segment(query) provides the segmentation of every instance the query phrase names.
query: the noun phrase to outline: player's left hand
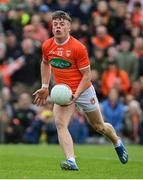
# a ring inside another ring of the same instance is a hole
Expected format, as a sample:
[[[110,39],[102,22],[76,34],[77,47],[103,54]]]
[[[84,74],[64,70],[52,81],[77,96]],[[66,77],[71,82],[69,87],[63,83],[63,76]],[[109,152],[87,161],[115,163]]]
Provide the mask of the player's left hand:
[[[35,92],[32,94],[35,96],[34,103],[35,104],[38,106],[42,106],[42,105],[46,104],[47,98],[49,94],[48,88],[41,88],[39,89]]]

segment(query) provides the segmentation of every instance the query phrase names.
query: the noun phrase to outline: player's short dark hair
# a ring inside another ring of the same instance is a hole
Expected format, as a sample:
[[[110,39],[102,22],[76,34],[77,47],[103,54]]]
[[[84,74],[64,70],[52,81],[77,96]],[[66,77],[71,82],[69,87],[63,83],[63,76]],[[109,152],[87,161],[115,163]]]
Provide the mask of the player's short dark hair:
[[[59,19],[64,19],[70,21],[68,22],[72,22],[72,20],[69,14],[63,11],[59,10],[52,13],[52,20]]]

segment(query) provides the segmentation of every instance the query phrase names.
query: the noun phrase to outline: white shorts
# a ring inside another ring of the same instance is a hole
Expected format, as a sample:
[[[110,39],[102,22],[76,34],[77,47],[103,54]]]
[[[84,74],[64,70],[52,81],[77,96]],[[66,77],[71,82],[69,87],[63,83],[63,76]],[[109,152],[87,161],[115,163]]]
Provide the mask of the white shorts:
[[[82,108],[84,112],[90,112],[96,110],[98,107],[99,109],[99,103],[97,98],[96,93],[93,86],[90,86],[89,88],[84,91],[76,101],[76,103],[77,107],[78,107]]]

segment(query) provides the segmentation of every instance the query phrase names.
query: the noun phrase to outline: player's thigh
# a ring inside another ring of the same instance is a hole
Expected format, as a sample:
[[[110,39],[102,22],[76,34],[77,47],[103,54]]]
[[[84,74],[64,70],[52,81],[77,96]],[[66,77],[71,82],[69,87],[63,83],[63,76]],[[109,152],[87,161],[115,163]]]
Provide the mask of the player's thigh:
[[[99,103],[97,98],[96,93],[93,86],[90,86],[89,88],[84,91],[76,101],[76,103],[77,107],[78,107],[82,108],[84,112],[91,112],[97,109],[98,107],[99,109]]]
[[[69,123],[72,115],[75,109],[75,104],[72,104],[68,106],[60,106],[56,104],[54,104],[53,112],[54,112],[55,121],[56,125],[68,126]]]
[[[102,115],[101,112],[100,108],[98,108],[95,110],[90,112],[86,112],[87,119],[89,123],[90,124],[96,128],[100,128],[100,127],[104,126],[104,120]]]

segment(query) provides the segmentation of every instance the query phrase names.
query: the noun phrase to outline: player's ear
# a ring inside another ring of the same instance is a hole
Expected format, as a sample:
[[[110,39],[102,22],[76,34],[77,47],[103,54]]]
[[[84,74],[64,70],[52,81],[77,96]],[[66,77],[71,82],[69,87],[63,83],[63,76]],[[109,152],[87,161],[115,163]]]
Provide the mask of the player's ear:
[[[71,22],[68,22],[69,33],[71,30]]]

